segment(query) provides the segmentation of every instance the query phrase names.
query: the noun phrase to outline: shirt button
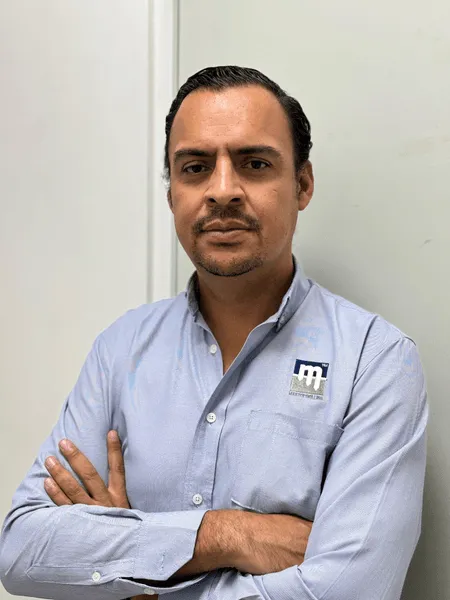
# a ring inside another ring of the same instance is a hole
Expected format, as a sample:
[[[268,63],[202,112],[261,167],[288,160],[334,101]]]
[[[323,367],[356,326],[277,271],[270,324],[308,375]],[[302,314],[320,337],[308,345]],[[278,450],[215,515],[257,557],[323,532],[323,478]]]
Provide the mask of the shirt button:
[[[217,352],[218,348],[216,344],[212,344],[209,348],[210,353],[213,355],[215,355]]]
[[[94,582],[98,582],[101,578],[101,574],[99,572],[95,571],[92,575],[92,579]]]
[[[203,500],[203,498],[201,494],[195,494],[193,497],[193,502],[195,505],[199,505],[202,504]]]
[[[206,418],[206,419],[209,423],[213,423],[215,422],[217,417],[216,416],[214,413],[209,413]]]
[[[151,589],[145,589],[144,592],[146,595],[154,595],[156,594],[155,590]]]

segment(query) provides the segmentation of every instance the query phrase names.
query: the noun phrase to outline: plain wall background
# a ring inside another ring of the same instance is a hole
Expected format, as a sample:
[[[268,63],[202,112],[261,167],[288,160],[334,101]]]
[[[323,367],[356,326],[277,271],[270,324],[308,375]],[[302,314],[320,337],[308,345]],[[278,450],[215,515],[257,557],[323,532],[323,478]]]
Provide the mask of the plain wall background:
[[[448,435],[450,374],[450,240],[449,236],[450,208],[450,4],[448,0],[359,2],[355,0],[279,0],[229,0],[215,3],[208,0],[182,0],[180,4],[180,85],[191,74],[208,65],[237,64],[259,68],[299,99],[312,125],[314,147],[312,157],[316,178],[316,193],[310,206],[299,218],[296,252],[307,274],[337,293],[387,318],[416,340],[426,369],[430,401],[429,456],[422,538],[405,586],[404,600],[448,600],[450,596],[450,439]],[[184,288],[192,267],[179,249],[178,289]]]
[[[96,335],[121,314],[147,300],[148,131],[149,28],[148,3],[144,0],[0,0],[0,387],[1,521],[10,506],[12,494],[32,463],[42,442],[48,436]],[[0,599],[11,598],[0,584]]]

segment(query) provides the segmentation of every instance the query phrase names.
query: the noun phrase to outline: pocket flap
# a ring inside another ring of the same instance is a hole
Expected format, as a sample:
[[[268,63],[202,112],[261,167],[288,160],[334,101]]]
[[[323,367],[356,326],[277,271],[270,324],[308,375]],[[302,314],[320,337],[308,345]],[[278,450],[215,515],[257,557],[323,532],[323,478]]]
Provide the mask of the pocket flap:
[[[299,439],[305,439],[333,446],[337,443],[344,430],[337,425],[331,425],[324,422],[296,417],[282,413],[275,413],[266,411],[252,410],[250,416],[248,426],[249,430],[260,431],[268,431],[277,434]]]

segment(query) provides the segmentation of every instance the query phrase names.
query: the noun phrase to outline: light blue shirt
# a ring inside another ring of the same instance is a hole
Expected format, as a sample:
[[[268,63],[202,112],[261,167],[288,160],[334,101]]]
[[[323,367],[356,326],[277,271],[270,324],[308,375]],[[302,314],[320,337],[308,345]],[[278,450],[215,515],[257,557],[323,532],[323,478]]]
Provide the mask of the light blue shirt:
[[[0,539],[0,571],[3,584],[11,594],[48,598],[96,600],[122,599],[154,590],[169,600],[399,600],[407,569],[420,533],[425,460],[427,407],[424,379],[415,343],[386,321],[333,294],[306,278],[299,267],[277,313],[253,330],[229,370],[223,375],[221,351],[197,306],[194,277],[183,295],[128,311],[98,336],[55,426],[16,493]],[[304,563],[276,573],[255,576],[227,568],[198,576],[171,587],[150,587],[131,579],[166,581],[192,557],[198,528],[206,511],[219,508],[290,514],[314,521]],[[106,483],[108,478],[106,434],[117,428],[123,444],[130,509],[77,505],[56,507],[44,491],[45,457],[55,455],[67,466],[57,443],[67,436],[89,457]]]

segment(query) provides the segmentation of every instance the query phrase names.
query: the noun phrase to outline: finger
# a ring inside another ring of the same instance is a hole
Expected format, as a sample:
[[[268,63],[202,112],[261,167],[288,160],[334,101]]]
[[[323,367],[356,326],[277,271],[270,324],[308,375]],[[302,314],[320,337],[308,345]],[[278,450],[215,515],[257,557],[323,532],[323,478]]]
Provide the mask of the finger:
[[[109,491],[114,497],[119,506],[125,507],[129,507],[126,489],[125,467],[120,439],[116,431],[112,430],[108,433],[107,440],[108,454],[109,476],[108,487]]]
[[[44,486],[47,493],[54,503],[58,506],[67,505],[71,505],[73,504],[69,498],[63,492],[52,478],[46,478],[44,481]]]
[[[66,470],[56,458],[51,456],[46,459],[45,463],[46,467],[55,483],[59,486],[60,490],[64,493],[71,502],[75,504],[81,503],[86,504],[94,504],[92,499],[68,470]]]
[[[72,468],[79,477],[91,497],[104,506],[111,506],[108,491],[102,479],[93,465],[85,455],[69,440],[65,439],[60,442],[59,447]],[[65,488],[61,488],[66,492]]]

